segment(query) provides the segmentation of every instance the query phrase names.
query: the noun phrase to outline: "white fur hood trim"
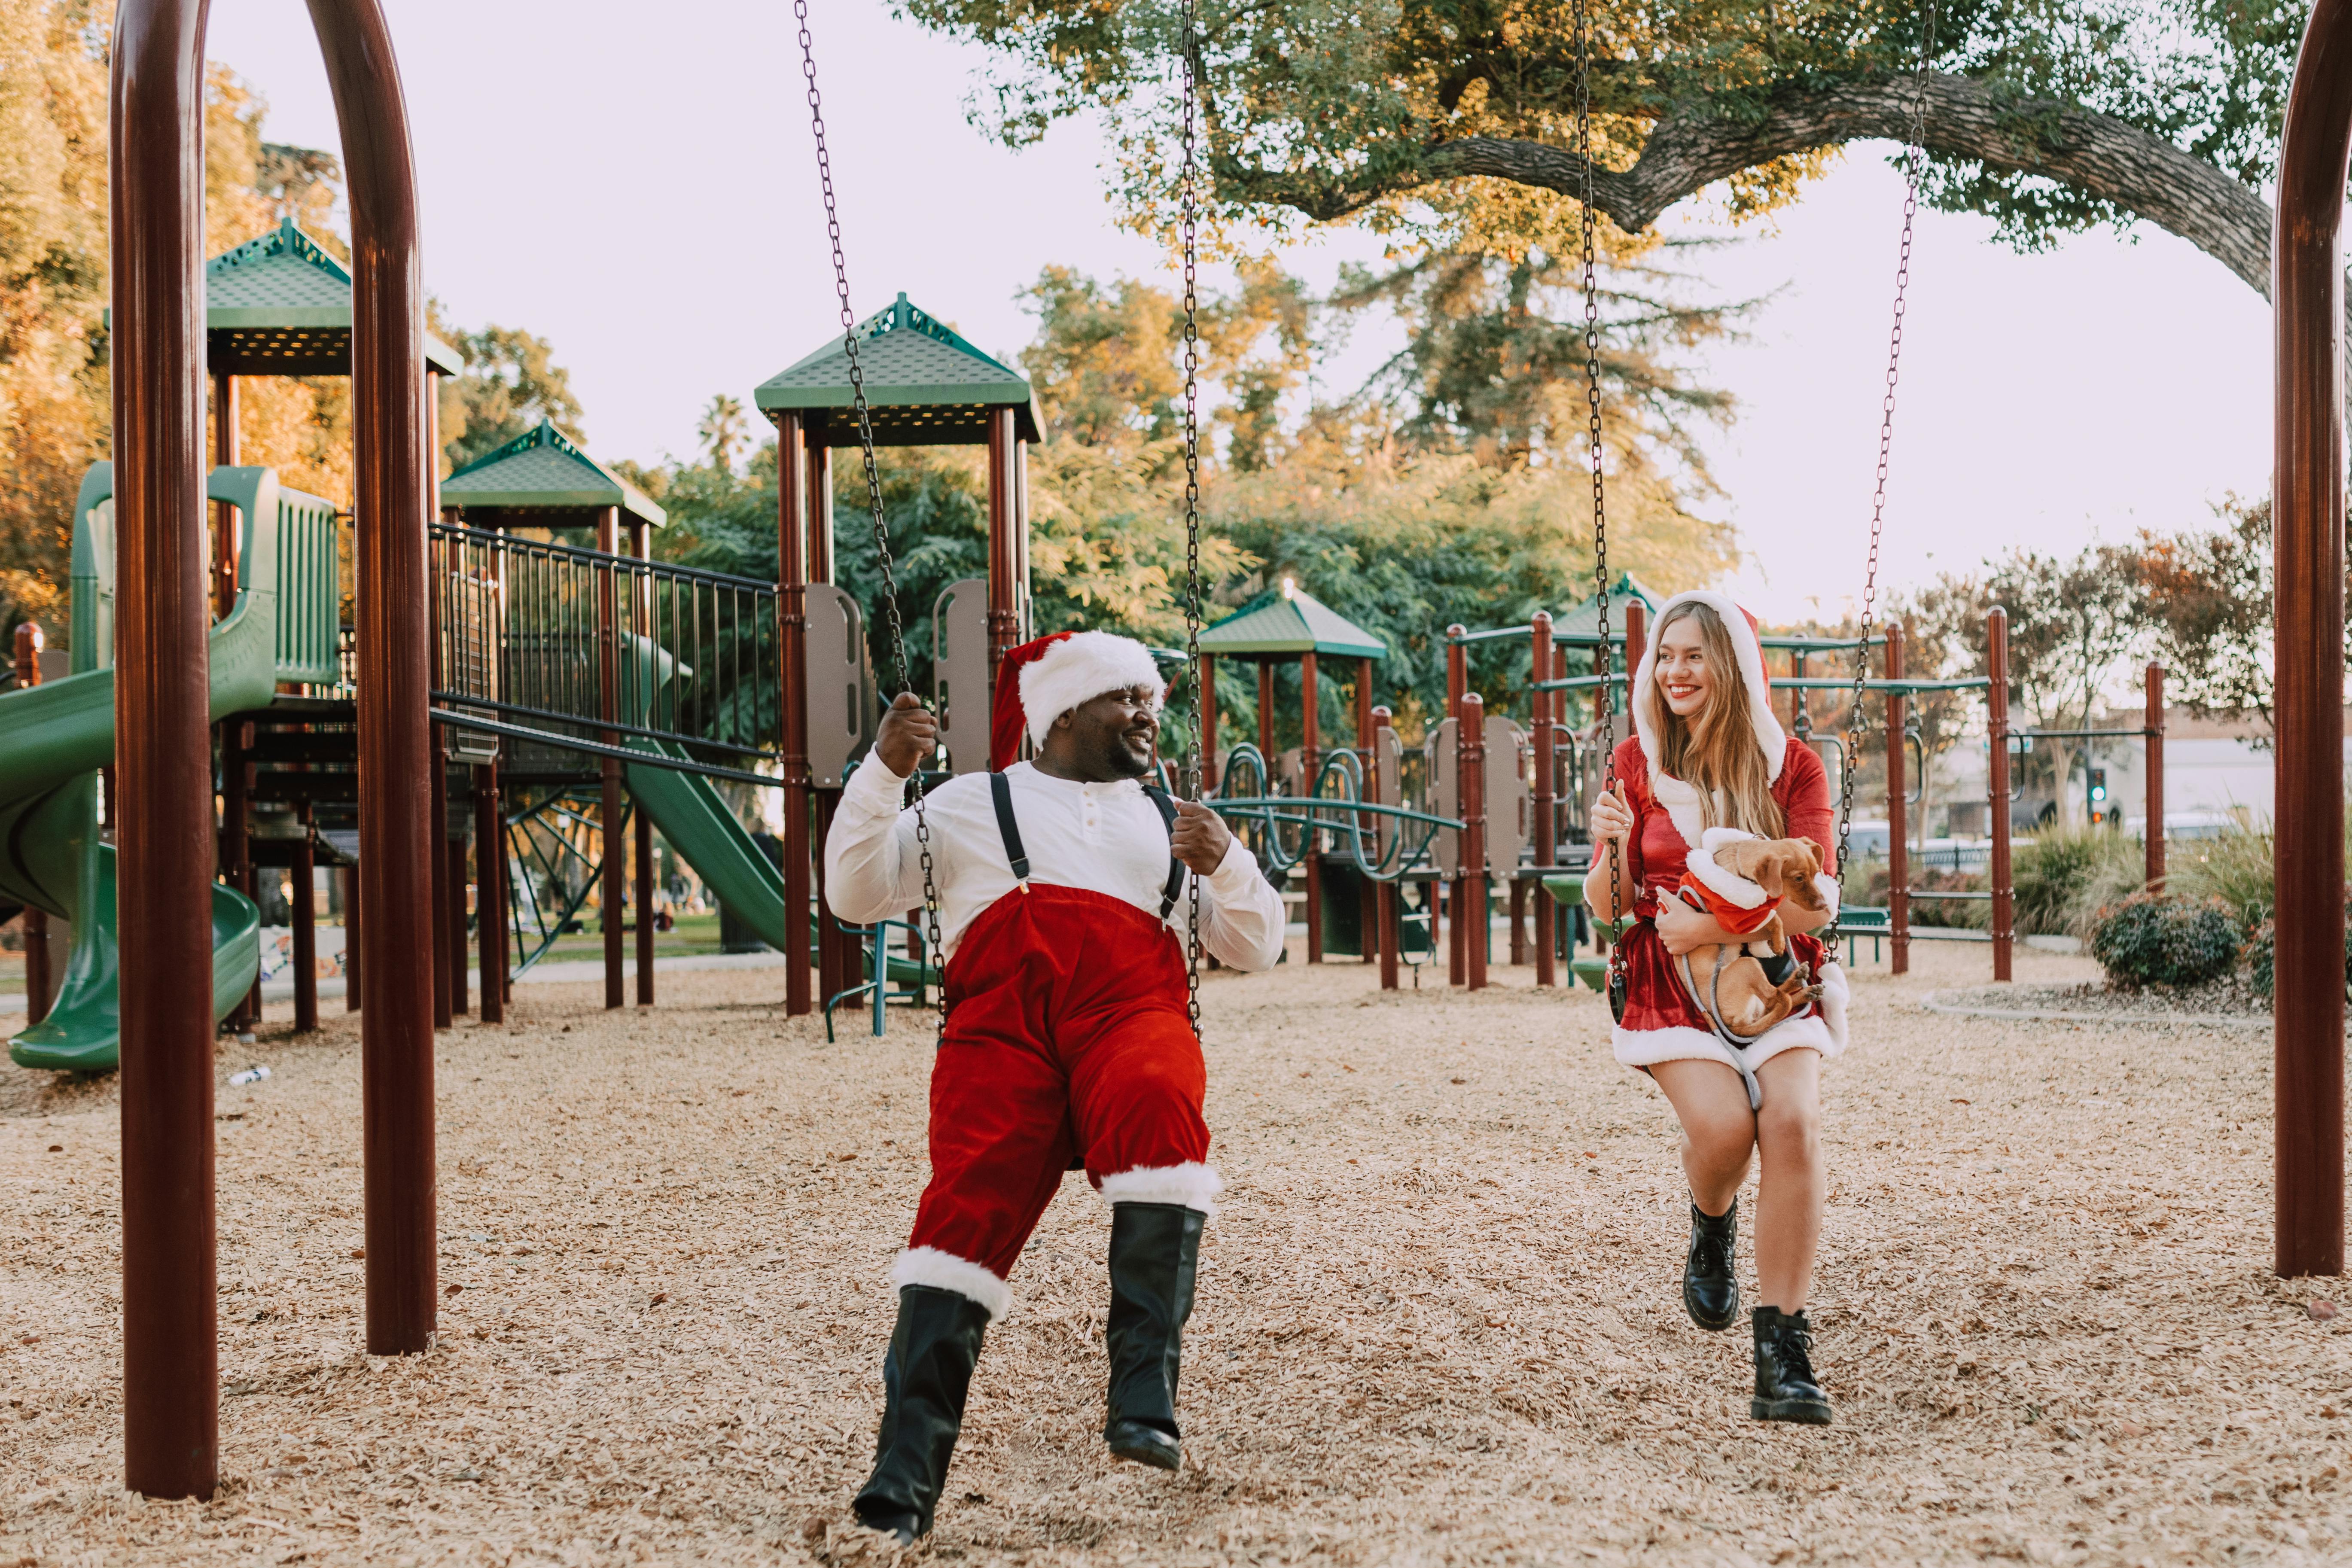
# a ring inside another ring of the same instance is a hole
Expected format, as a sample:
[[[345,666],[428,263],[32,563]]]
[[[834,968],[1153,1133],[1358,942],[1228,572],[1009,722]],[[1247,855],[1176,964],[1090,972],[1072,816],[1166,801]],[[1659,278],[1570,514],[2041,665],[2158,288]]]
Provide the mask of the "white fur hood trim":
[[[1704,829],[1696,853],[1686,858],[1686,868],[1706,888],[1736,907],[1751,910],[1762,907],[1769,898],[1758,884],[1729,870],[1716,859],[1717,851],[1729,844],[1754,839],[1756,836],[1739,829],[1719,826]]]
[[[1223,1182],[1213,1167],[1194,1161],[1172,1166],[1139,1168],[1103,1176],[1099,1184],[1100,1195],[1108,1204],[1138,1203],[1181,1205],[1213,1216],[1214,1209],[1213,1201]]]
[[[1008,1282],[982,1266],[931,1247],[908,1248],[898,1256],[890,1273],[894,1286],[918,1285],[954,1292],[982,1306],[992,1321],[1004,1318],[1013,1300]]]
[[[1823,900],[1833,920],[1840,914],[1842,903],[1842,889],[1836,879],[1826,873],[1817,872],[1812,879],[1813,886]]]
[[[1695,854],[1700,847],[1704,837],[1702,798],[1696,786],[1660,772],[1653,765],[1650,783],[1652,795],[1665,810],[1689,850]],[[1718,791],[1717,805],[1720,816],[1722,804]]]
[[[1652,686],[1662,630],[1676,608],[1686,603],[1702,603],[1713,609],[1727,628],[1738,654],[1739,672],[1748,698],[1751,720],[1764,754],[1769,784],[1778,782],[1786,760],[1788,736],[1771,709],[1770,691],[1759,639],[1745,613],[1728,595],[1701,589],[1675,595],[1648,621],[1648,642],[1635,671],[1632,704],[1637,733],[1654,779],[1663,775],[1662,742],[1651,715],[1657,699]]]

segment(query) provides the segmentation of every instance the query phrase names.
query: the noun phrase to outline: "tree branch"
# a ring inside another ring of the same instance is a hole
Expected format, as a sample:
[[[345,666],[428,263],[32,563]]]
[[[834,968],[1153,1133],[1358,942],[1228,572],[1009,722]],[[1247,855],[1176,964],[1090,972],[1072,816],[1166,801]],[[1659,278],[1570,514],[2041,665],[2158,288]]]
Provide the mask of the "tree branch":
[[[2053,179],[2134,214],[2196,245],[2268,299],[2273,214],[2260,195],[2234,177],[2161,138],[2116,119],[2058,101],[2007,100],[1975,79],[1936,72],[1927,80],[1925,133],[1931,153]],[[1908,139],[1918,87],[1905,76],[1781,89],[1760,118],[1745,122],[1680,107],[1658,121],[1633,169],[1593,171],[1594,205],[1628,233],[1644,230],[1679,200],[1748,168],[1821,147],[1872,138]],[[1214,159],[1214,176],[1226,195],[1291,206],[1320,221],[1344,217],[1376,200],[1440,180],[1483,175],[1575,196],[1583,189],[1584,161],[1562,148],[1533,141],[1480,136],[1441,142],[1409,152],[1394,147],[1355,179],[1265,171],[1226,155]]]

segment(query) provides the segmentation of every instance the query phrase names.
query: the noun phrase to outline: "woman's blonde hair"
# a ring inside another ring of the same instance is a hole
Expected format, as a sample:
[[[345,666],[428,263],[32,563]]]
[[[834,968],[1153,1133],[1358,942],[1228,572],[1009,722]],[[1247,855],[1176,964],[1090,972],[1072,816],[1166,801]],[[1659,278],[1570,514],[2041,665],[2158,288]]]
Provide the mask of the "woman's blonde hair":
[[[1660,736],[1662,771],[1700,791],[1704,826],[1734,827],[1766,837],[1781,837],[1785,817],[1771,794],[1769,766],[1755,723],[1737,646],[1721,616],[1704,601],[1691,600],[1671,608],[1660,621],[1656,637],[1661,647],[1666,628],[1685,618],[1699,626],[1703,656],[1711,678],[1709,700],[1687,722],[1666,704],[1654,673],[1646,696],[1653,730]]]

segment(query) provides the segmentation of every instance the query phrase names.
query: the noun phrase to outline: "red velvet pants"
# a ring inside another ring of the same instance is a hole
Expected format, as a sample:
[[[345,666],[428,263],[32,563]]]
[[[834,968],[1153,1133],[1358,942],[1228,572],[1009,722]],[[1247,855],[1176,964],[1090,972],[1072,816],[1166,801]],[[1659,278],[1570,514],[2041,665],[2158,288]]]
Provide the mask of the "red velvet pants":
[[[1097,1186],[1105,1176],[1204,1161],[1211,1140],[1202,1115],[1206,1069],[1187,1016],[1187,973],[1179,940],[1159,919],[1122,900],[1086,890],[1034,884],[999,899],[966,932],[946,974],[950,1017],[931,1080],[929,1144],[933,1174],[919,1205],[909,1248],[934,1247],[1005,1278],[1077,1152]]]

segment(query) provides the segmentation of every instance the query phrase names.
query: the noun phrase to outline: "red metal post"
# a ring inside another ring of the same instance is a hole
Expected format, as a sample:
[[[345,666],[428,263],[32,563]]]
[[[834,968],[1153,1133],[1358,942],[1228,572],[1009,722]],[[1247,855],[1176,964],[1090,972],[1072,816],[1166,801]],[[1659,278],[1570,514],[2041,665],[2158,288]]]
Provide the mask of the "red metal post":
[[[362,1012],[363,1000],[362,986],[362,885],[360,868],[355,864],[341,870],[345,931],[344,942],[345,1010],[347,1014]]]
[[[47,1015],[52,989],[47,912],[28,905],[22,911],[21,925],[25,946],[28,1025],[41,1023]],[[16,626],[13,636],[14,677],[18,689],[28,689],[40,683],[39,656],[46,639],[39,626],[27,621]]]
[[[504,887],[504,833],[496,760],[478,765],[475,771],[477,931],[482,1000],[480,1017],[486,1025],[504,1022],[506,900]]]
[[[1204,795],[1214,793],[1218,786],[1217,717],[1214,655],[1202,654],[1200,658],[1200,687],[1197,695],[1200,714],[1198,742],[1202,758],[1202,791]]]
[[[447,913],[447,962],[450,982],[450,999],[453,1016],[466,1015],[469,1010],[467,970],[469,957],[467,863],[468,833],[454,828],[455,817],[451,813],[453,830],[445,847],[448,868],[445,879],[449,902]]]
[[[1555,734],[1553,713],[1565,710],[1564,694],[1531,689],[1531,724],[1533,728],[1534,775],[1531,802],[1535,858],[1538,868],[1548,872],[1555,864],[1557,854]],[[1539,876],[1533,888],[1536,983],[1539,989],[1556,984],[1556,902]],[[1551,679],[1554,656],[1552,619],[1548,611],[1537,611],[1531,620],[1531,682]]]
[[[624,1006],[625,908],[628,842],[620,826],[625,811],[619,760],[608,755],[601,759],[600,849],[602,859],[601,920],[604,968],[604,1006],[609,1010]],[[609,722],[619,717],[619,572],[610,563],[599,568],[599,715]],[[618,507],[607,507],[599,514],[597,549],[608,556],[618,556]],[[620,743],[617,731],[604,730],[598,737],[608,746]]]
[[[1319,699],[1317,653],[1311,648],[1301,656],[1302,721],[1301,795],[1311,799],[1317,793],[1319,739]],[[1313,965],[1323,963],[1323,935],[1321,835],[1311,824],[1301,837],[1305,850],[1307,962]]]
[[[987,617],[992,701],[994,672],[1003,653],[1020,641],[1020,562],[1025,552],[1021,529],[1016,419],[1015,409],[1005,406],[991,408],[988,417],[988,490],[989,521]]]
[[[807,580],[817,584],[835,582],[833,480],[827,416],[824,411],[814,411],[804,416],[806,456],[804,521],[807,536]]]
[[[2008,626],[2005,608],[1993,606],[1987,617],[1988,673],[1989,772],[1991,841],[1991,929],[1995,981],[2007,983],[2012,979],[2013,907],[2011,858]]]
[[[1897,975],[1908,973],[1909,923],[1907,782],[1905,732],[1906,700],[1902,693],[1891,690],[1886,694],[1885,715],[1889,840],[1888,858],[1891,972]],[[1885,679],[1900,679],[1902,672],[1902,635],[1900,626],[1890,623],[1885,630]],[[1866,649],[1861,649],[1856,656],[1866,658]]]
[[[1369,795],[1373,757],[1373,659],[1360,657],[1353,697],[1355,746],[1362,761],[1365,794]],[[1367,964],[1376,963],[1382,944],[1389,939],[1381,923],[1371,879],[1359,879],[1359,917],[1360,960]],[[1359,816],[1359,832],[1376,832],[1376,821]]]
[[[1440,882],[1446,929],[1449,986],[1467,984],[1467,952],[1465,942],[1465,923],[1464,916],[1466,870],[1469,863],[1466,840],[1456,834],[1457,861],[1452,875]],[[1464,697],[1466,691],[1466,646],[1458,640],[1467,629],[1458,623],[1446,627],[1446,716],[1455,721],[1457,810],[1466,810],[1466,799],[1459,794],[1464,747],[1469,740],[1462,720]]]
[[[1261,656],[1257,661],[1258,685],[1258,746],[1268,773],[1266,793],[1270,795],[1276,793],[1277,782],[1273,773],[1276,760],[1274,717],[1274,669],[1271,658]]]
[[[122,0],[110,36],[111,363],[118,560],[116,677],[121,972],[121,1118],[126,1486],[153,1498],[209,1498],[217,1480],[217,1377],[209,890],[216,863],[207,713],[209,600],[204,537],[205,333],[202,248],[203,0]]]
[[[808,750],[805,531],[801,522],[806,494],[805,455],[800,415],[787,412],[780,416],[777,445],[779,466],[779,638],[782,703],[784,920],[787,1016],[805,1016],[812,1011],[807,923],[811,891],[811,772]]]
[[[2275,803],[2274,1183],[2275,1271],[2284,1277],[2340,1274],[2344,1261],[2344,884],[2342,742],[2345,507],[2342,206],[2352,140],[2352,2],[2316,0],[2307,23],[2286,108],[2278,172],[2274,239],[2274,730],[2277,739]]]
[[[2151,891],[2160,891],[2167,878],[2164,782],[2163,776],[2166,721],[2165,692],[2165,668],[2152,661],[2146,669],[2145,763],[2146,781],[2145,881]]]
[[[302,835],[295,847],[292,872],[292,961],[294,986],[295,1032],[301,1035],[318,1029],[318,996],[316,962],[316,877],[311,805],[304,801],[297,810]]]
[[[1647,649],[1646,607],[1638,597],[1628,597],[1624,611],[1625,646],[1623,658],[1620,668],[1624,679],[1622,689],[1626,694],[1626,710],[1629,713],[1633,673]]]
[[[434,1025],[436,1029],[449,1028],[453,1022],[449,925],[448,824],[446,784],[446,731],[439,722],[428,724],[429,767],[430,911],[431,949],[428,965],[432,980]],[[446,572],[441,551],[427,538],[427,578],[431,685],[446,689],[442,659],[448,630],[446,619]]]
[[[640,799],[635,805],[633,855],[636,919],[635,965],[635,1002],[638,1006],[655,1005],[656,882],[652,822]],[[629,606],[632,629],[642,646],[649,646],[654,633],[650,575],[634,577]],[[633,520],[630,525],[631,555],[641,562],[650,562],[650,528],[645,521]],[[633,654],[631,667],[636,680],[650,681],[653,671],[651,659]],[[645,694],[650,713],[650,692]],[[825,535],[829,552],[830,529]],[[652,723],[649,717],[637,721]]]
[[[1380,934],[1378,950],[1381,989],[1393,991],[1399,987],[1399,883],[1393,879],[1379,881],[1375,886],[1375,917]],[[1371,709],[1371,750],[1376,758],[1381,734],[1391,728],[1391,713],[1384,705]]]
[[[1461,879],[1458,924],[1465,962],[1467,989],[1482,989],[1487,984],[1488,888],[1486,863],[1484,717],[1484,699],[1475,691],[1464,694],[1459,711],[1456,753],[1459,768],[1459,798],[1464,826],[1461,836],[1463,875]]]

